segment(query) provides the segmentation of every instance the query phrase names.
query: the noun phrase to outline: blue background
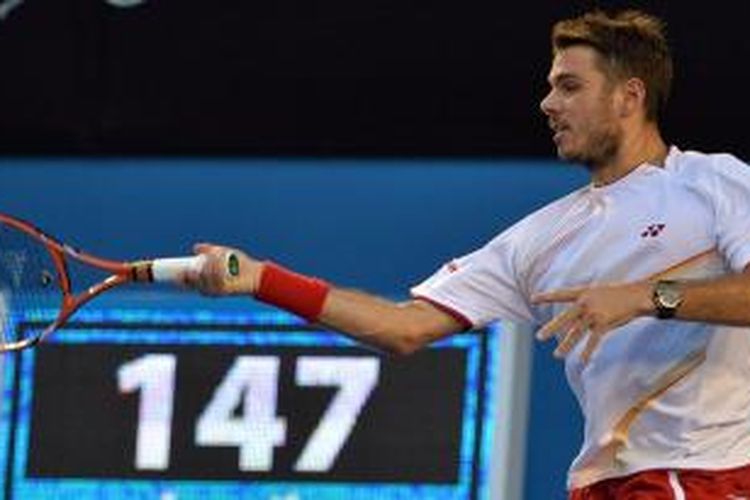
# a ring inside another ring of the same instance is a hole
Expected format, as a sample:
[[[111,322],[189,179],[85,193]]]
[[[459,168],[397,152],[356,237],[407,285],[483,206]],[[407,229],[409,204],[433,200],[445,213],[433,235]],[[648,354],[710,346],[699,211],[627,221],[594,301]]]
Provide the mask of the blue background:
[[[0,164],[0,211],[27,219],[58,238],[95,254],[116,259],[180,255],[188,252],[195,241],[214,241],[237,246],[260,258],[271,258],[302,272],[318,275],[336,283],[397,298],[405,296],[409,287],[434,272],[443,262],[473,250],[530,211],[586,182],[585,172],[574,167],[529,161],[438,160],[248,160],[239,158],[217,160],[85,159],[4,159]],[[536,345],[534,351],[527,444],[525,498],[544,500],[564,498],[565,472],[579,445],[581,426],[577,407],[566,385],[561,364],[551,358],[551,345]]]

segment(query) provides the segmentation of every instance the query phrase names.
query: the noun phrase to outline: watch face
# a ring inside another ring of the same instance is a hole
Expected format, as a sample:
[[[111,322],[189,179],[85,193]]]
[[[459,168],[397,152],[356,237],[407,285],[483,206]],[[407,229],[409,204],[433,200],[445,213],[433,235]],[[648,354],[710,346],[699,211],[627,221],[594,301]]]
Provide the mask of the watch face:
[[[673,309],[679,306],[682,301],[682,294],[678,284],[674,282],[661,282],[657,285],[656,296],[660,306],[664,308]]]

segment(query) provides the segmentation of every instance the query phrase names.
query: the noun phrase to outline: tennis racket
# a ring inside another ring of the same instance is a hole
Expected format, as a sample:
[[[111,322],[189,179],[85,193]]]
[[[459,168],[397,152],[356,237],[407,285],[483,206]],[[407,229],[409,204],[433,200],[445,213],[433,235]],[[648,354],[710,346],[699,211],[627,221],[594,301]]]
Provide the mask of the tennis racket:
[[[180,283],[185,272],[191,271],[200,272],[207,258],[203,255],[127,262],[114,261],[97,257],[60,242],[29,223],[8,215],[0,214],[0,352],[17,351],[35,346],[46,337],[65,324],[78,309],[98,295],[128,283]],[[239,275],[239,261],[235,254],[229,254],[226,261],[227,273],[233,276]],[[72,267],[86,272],[76,272],[75,276],[95,274],[104,274],[104,280],[73,280]],[[41,328],[16,328],[20,320],[41,324]]]

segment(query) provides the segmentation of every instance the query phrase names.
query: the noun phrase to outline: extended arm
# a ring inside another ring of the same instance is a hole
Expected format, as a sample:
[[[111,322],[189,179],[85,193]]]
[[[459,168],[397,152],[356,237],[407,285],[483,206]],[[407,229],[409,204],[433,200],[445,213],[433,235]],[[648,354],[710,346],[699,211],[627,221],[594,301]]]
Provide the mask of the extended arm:
[[[449,314],[424,301],[414,300],[398,303],[361,292],[334,287],[326,285],[325,294],[320,296],[320,304],[315,304],[313,317],[308,318],[347,335],[365,344],[396,354],[409,354],[438,339],[464,330],[465,326]],[[214,245],[196,245],[196,251],[209,257],[201,273],[186,276],[186,283],[208,295],[258,295],[265,264],[236,250]],[[235,276],[227,275],[224,264],[229,251],[240,258],[239,274]],[[312,292],[317,293],[316,284],[312,283]]]

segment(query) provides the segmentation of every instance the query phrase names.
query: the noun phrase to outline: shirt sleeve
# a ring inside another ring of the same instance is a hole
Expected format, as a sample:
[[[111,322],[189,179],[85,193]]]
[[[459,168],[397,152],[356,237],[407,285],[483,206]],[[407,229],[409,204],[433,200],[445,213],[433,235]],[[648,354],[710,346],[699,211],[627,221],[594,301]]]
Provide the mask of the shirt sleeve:
[[[721,254],[725,256],[733,271],[740,272],[750,263],[750,166],[730,155],[717,155],[715,159],[714,180],[711,187],[715,206],[718,248]]]
[[[533,314],[517,278],[513,227],[480,249],[446,264],[428,279],[411,289],[411,293],[414,298],[423,299],[450,313],[468,327],[481,327],[495,320],[503,319],[515,322],[533,322]]]

